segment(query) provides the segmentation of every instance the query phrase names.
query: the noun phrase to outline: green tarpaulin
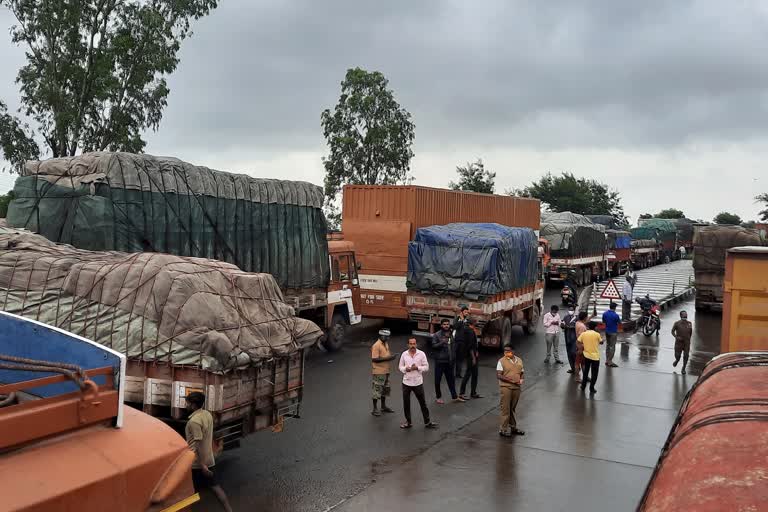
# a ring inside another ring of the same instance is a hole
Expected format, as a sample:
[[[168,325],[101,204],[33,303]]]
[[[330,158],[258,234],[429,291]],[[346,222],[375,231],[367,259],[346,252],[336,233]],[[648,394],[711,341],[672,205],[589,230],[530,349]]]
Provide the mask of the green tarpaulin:
[[[235,264],[244,271],[272,273],[281,288],[324,288],[329,280],[329,269],[325,219],[321,211],[323,197],[321,188],[308,183],[255,178],[246,175],[226,173],[188,164],[177,159],[134,154],[101,152],[37,162],[29,162],[14,188],[16,199],[10,203],[7,220],[9,226],[30,229],[55,242],[66,243],[82,249],[133,252],[150,251],[220,260]]]

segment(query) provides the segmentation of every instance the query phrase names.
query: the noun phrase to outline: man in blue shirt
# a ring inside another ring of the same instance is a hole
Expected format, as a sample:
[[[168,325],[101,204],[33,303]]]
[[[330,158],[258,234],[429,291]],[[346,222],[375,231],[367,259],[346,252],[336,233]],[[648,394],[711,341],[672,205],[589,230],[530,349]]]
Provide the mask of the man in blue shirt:
[[[617,304],[611,301],[609,310],[603,313],[602,320],[605,326],[606,340],[606,366],[611,367],[619,367],[613,361],[618,334],[618,328],[621,321],[620,317],[616,312]]]

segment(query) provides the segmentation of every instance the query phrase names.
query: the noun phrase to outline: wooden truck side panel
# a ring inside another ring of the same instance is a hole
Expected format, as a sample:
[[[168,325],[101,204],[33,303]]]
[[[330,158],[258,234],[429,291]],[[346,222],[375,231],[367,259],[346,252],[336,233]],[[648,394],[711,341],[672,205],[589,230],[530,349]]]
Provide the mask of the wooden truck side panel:
[[[723,287],[724,291],[723,316],[721,339],[721,353],[754,350],[768,351],[768,247],[743,247],[729,250],[727,255],[725,277]]]

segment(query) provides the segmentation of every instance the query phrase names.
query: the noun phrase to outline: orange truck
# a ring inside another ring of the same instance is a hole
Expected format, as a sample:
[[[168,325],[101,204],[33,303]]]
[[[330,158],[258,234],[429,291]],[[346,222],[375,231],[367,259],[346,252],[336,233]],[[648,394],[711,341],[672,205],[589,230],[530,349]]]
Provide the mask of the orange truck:
[[[344,187],[342,232],[344,240],[353,242],[360,267],[359,275],[362,316],[414,322],[421,331],[432,332],[442,318],[453,318],[458,312],[460,304],[467,304],[483,328],[481,343],[496,347],[510,339],[513,325],[520,325],[531,333],[536,327],[541,310],[544,285],[542,279],[524,289],[510,290],[498,296],[475,301],[457,297],[423,295],[409,290],[406,285],[408,270],[408,246],[419,228],[454,223],[496,223],[504,226],[530,228],[537,236],[540,223],[540,201],[533,199],[467,192],[416,186],[383,186],[349,185]],[[539,253],[540,274],[547,247],[545,243]]]
[[[739,247],[728,250],[725,265],[723,315],[721,339],[721,353],[748,351],[768,351],[768,247]]]
[[[62,510],[77,510],[83,512],[173,512],[186,510],[200,499],[193,489],[191,473],[194,455],[183,438],[160,420],[123,405],[126,364],[125,356],[88,340],[62,330],[0,311],[0,480],[2,484],[2,510],[21,512],[44,512]]]

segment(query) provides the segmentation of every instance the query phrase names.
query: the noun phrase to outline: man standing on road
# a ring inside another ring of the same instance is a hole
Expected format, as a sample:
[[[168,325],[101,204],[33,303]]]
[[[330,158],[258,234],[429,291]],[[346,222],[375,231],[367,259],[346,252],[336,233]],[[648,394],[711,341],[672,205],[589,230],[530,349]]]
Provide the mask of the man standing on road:
[[[603,343],[602,338],[596,330],[597,322],[591,321],[588,325],[588,330],[579,336],[578,341],[583,346],[584,364],[581,386],[582,391],[586,388],[587,383],[590,383],[590,392],[594,394],[597,391],[595,387],[599,371],[600,354],[599,345]]]
[[[633,280],[630,274],[628,272],[623,285],[622,292],[622,321],[631,321],[631,310],[633,302],[633,286],[634,288]]]
[[[573,374],[575,370],[575,364],[577,348],[576,347],[576,325],[578,318],[576,315],[574,306],[569,306],[568,313],[563,319],[562,328],[564,329],[566,350],[570,368],[566,373]]]
[[[682,354],[683,358],[683,362],[681,372],[684,376],[686,373],[686,368],[689,357],[692,332],[692,323],[687,320],[687,311],[680,311],[680,319],[674,324],[671,332],[675,339],[674,354],[675,352],[675,360],[672,367],[676,367]]]
[[[583,311],[578,313],[578,319],[575,328],[575,333],[577,341],[576,346],[576,356],[574,372],[576,383],[582,383],[581,375],[584,364],[583,345],[578,342],[578,338],[585,332],[587,331],[587,323],[588,313]]]
[[[467,322],[469,313],[469,307],[463,304],[460,308],[460,312],[453,325],[455,346],[454,345],[455,359],[455,376],[457,379],[461,378],[465,360],[467,356],[464,331],[467,326]]]
[[[606,367],[619,367],[613,361],[618,334],[618,330],[621,319],[616,312],[617,304],[611,301],[609,310],[603,313],[602,320],[605,326],[606,340]]]
[[[193,483],[196,493],[205,488],[210,488],[226,512],[233,512],[226,494],[216,480],[214,470],[215,462],[213,452],[213,418],[210,412],[204,409],[205,395],[200,392],[191,392],[186,397],[187,408],[190,413],[185,429],[186,440],[190,448],[195,454],[195,460],[192,466]]]
[[[429,368],[427,358],[424,352],[417,349],[417,340],[411,336],[408,341],[408,350],[402,353],[399,363],[399,369],[403,376],[402,388],[405,422],[399,426],[403,429],[407,429],[412,427],[410,400],[411,393],[415,394],[420,406],[425,428],[434,429],[438,425],[430,420],[430,413],[427,407],[423,383],[423,373],[427,372]]]
[[[467,400],[465,393],[467,385],[471,377],[471,393],[470,397],[474,399],[483,398],[477,392],[477,388],[479,365],[479,350],[477,336],[475,329],[476,323],[475,318],[468,318],[466,323],[465,332],[465,338],[467,365],[465,374],[461,384],[459,396],[465,400]]]
[[[504,355],[497,363],[496,371],[500,389],[500,422],[499,435],[506,437],[511,437],[514,435],[525,435],[525,432],[517,428],[517,421],[515,413],[517,404],[519,400],[521,392],[521,388],[524,382],[524,369],[522,360],[518,357],[516,357],[513,348],[509,345],[504,346]]]
[[[449,319],[443,319],[441,322],[441,329],[432,336],[432,347],[434,352],[435,364],[435,388],[436,402],[439,404],[445,404],[442,399],[441,384],[443,375],[445,376],[451,396],[454,402],[462,402],[466,401],[458,396],[455,389],[455,377],[453,365],[453,359],[454,355],[453,346],[453,336],[451,332],[451,323]]]
[[[559,314],[559,307],[556,305],[552,305],[550,312],[544,315],[543,320],[543,324],[546,330],[545,332],[545,336],[547,347],[547,355],[544,363],[549,363],[553,347],[554,347],[555,364],[564,364],[559,357],[559,334],[561,327],[562,320]]]
[[[397,356],[391,354],[388,343],[391,334],[388,329],[383,329],[379,331],[379,338],[373,345],[371,349],[372,373],[372,398],[373,406],[372,415],[378,417],[385,413],[394,413],[394,411],[386,405],[386,398],[389,393],[389,385],[390,361],[394,360]],[[378,408],[378,401],[381,400],[381,412]]]

